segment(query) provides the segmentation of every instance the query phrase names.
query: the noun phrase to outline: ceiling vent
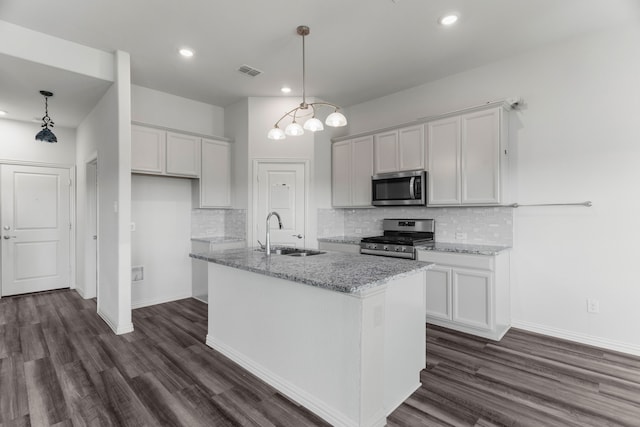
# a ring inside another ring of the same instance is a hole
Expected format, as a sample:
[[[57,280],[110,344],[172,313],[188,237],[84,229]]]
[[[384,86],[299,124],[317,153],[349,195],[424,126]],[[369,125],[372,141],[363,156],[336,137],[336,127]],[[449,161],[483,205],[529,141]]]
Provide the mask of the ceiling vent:
[[[250,77],[255,77],[261,74],[263,72],[255,68],[251,67],[247,65],[243,65],[239,67],[238,71]]]

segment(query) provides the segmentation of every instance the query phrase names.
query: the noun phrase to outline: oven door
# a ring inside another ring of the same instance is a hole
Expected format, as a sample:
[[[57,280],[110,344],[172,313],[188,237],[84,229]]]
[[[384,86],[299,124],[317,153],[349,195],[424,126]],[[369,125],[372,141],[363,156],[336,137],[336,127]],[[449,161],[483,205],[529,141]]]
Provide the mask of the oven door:
[[[372,178],[372,206],[400,206],[413,205],[426,206],[426,182],[427,176],[425,171],[406,171],[373,175]]]

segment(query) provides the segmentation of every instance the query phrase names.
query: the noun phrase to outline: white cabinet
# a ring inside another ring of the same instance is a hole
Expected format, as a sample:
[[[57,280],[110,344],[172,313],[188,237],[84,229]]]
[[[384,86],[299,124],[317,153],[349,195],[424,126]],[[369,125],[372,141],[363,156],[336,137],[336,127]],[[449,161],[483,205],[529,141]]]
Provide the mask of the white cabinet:
[[[173,175],[193,177],[198,177],[200,169],[200,138],[193,136],[167,132],[166,139],[166,171],[168,175]]]
[[[166,132],[162,130],[132,125],[131,150],[131,165],[132,171],[144,173],[162,174],[165,169]]]
[[[433,121],[426,124],[428,162],[428,205],[435,206],[501,204],[505,198],[507,166],[507,123],[503,113],[503,106],[478,111]]]
[[[197,206],[201,208],[226,208],[231,207],[231,144],[225,141],[221,141],[209,139],[202,139],[201,144],[201,171],[197,194],[199,202]]]
[[[427,322],[494,340],[500,340],[510,327],[509,251],[504,251],[492,256],[463,254],[418,250],[417,260],[436,263],[434,267],[426,272],[426,318]]]
[[[373,136],[367,136],[339,142],[332,144],[332,206],[337,207],[362,207],[371,206],[371,177],[373,173]]]
[[[131,172],[160,175],[179,176],[194,178],[199,177],[199,168],[200,138],[193,136],[170,132],[159,129],[136,125],[132,125],[131,146]]]
[[[208,261],[192,258],[192,297],[208,304]],[[191,244],[191,249],[192,253],[205,253],[211,251],[218,251],[222,250],[242,248],[246,246],[245,241],[224,242],[218,243],[212,243],[204,239],[192,239]]]
[[[421,124],[380,133],[375,135],[374,139],[375,153],[375,165],[374,170],[375,174],[408,170],[424,169],[425,150],[424,137],[424,125]]]

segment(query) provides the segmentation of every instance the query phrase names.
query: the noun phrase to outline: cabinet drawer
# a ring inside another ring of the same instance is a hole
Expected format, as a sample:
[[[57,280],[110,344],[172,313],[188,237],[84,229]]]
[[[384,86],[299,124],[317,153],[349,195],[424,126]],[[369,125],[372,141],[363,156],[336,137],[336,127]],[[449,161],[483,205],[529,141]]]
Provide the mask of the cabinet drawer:
[[[454,253],[432,251],[426,250],[418,250],[417,257],[419,261],[433,262],[439,265],[455,266],[457,267],[477,269],[488,270],[493,271],[495,264],[495,256]]]

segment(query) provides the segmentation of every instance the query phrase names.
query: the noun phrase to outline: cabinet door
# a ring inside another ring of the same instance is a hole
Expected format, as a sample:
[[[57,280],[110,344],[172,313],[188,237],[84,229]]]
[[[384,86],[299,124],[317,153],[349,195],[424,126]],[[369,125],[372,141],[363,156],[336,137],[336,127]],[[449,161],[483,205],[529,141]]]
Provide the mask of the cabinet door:
[[[435,266],[426,271],[426,309],[427,321],[431,318],[450,320],[452,319],[451,309],[452,303],[452,268]]]
[[[133,172],[139,172],[156,174],[160,174],[164,173],[165,144],[165,138],[166,132],[161,130],[134,125],[132,125],[131,144],[131,168]]]
[[[493,327],[493,273],[485,271],[460,269],[453,269],[453,321],[465,325],[485,330],[491,330]]]
[[[230,196],[231,186],[230,171],[231,157],[231,145],[227,142],[203,139],[201,140],[201,156],[200,197],[200,207],[206,208],[221,207],[229,207],[231,204]]]
[[[398,144],[399,170],[409,170],[424,169],[424,125],[419,125],[401,129],[398,132]]]
[[[351,159],[352,151],[351,140],[332,143],[332,205],[335,207],[347,207],[351,205]]]
[[[428,205],[451,205],[460,204],[461,200],[460,191],[460,117],[452,117],[431,122],[427,124],[428,175]]]
[[[192,136],[167,132],[166,149],[166,170],[167,174],[174,175],[195,177],[199,177],[200,149],[200,138]]]
[[[374,171],[376,174],[381,173],[393,172],[398,171],[399,164],[398,159],[398,133],[396,130],[388,132],[375,135],[374,140],[374,160],[375,164]]]
[[[373,174],[373,135],[352,140],[351,173],[351,206],[371,206],[372,195],[371,184],[371,178]]]
[[[477,204],[500,203],[500,108],[463,115],[461,121],[462,136],[461,140],[462,204]]]

